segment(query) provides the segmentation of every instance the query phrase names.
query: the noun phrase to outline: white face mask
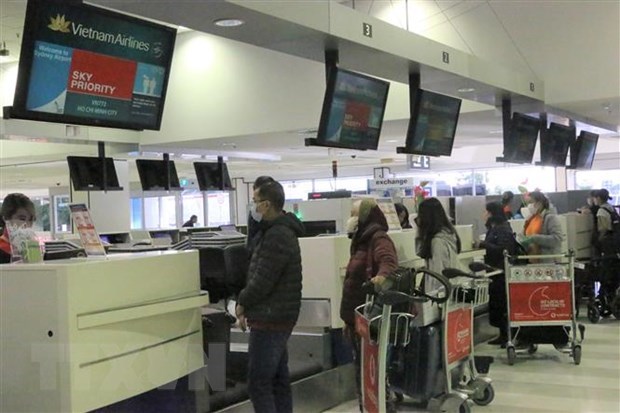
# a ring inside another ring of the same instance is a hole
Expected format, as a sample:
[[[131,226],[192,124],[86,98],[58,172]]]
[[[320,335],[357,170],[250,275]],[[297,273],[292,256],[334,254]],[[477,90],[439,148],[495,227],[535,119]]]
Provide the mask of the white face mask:
[[[353,234],[357,230],[359,222],[359,218],[356,216],[351,216],[347,221],[345,227],[347,234]]]
[[[529,211],[531,215],[535,215],[538,211],[538,209],[534,203],[528,205],[528,211]]]
[[[260,222],[262,220],[263,216],[263,214],[257,211],[257,204],[252,203],[251,205],[250,203],[250,212],[251,216],[256,222]]]

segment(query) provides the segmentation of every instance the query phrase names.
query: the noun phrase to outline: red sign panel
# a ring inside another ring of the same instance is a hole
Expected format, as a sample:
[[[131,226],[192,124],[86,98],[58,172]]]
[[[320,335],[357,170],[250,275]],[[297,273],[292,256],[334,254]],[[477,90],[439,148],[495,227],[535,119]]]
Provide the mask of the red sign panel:
[[[572,303],[571,282],[534,282],[532,283],[509,283],[510,310],[510,321],[515,322],[542,321],[564,321],[571,320],[572,314]]]
[[[379,394],[378,365],[379,361],[378,356],[378,344],[372,344],[369,338],[369,320],[356,313],[356,331],[361,338],[361,347],[363,355],[362,374],[363,399],[364,411],[370,413],[379,413]]]
[[[356,312],[355,313],[355,326],[356,332],[360,337],[364,339],[369,339],[370,337],[369,322],[370,321],[360,314]]]
[[[449,365],[450,364],[462,359],[471,353],[471,342],[472,338],[471,334],[472,318],[472,312],[471,308],[459,308],[448,312],[447,319],[447,348],[448,352],[447,357]]]
[[[344,127],[356,130],[364,131],[368,129],[368,125],[370,114],[371,108],[369,105],[361,103],[350,101],[346,102],[345,114],[343,122],[343,127]]]
[[[104,55],[88,52],[75,49],[73,53],[70,70],[67,89],[70,92],[107,97],[125,100],[131,100],[133,91],[135,74],[137,67],[136,62]]]

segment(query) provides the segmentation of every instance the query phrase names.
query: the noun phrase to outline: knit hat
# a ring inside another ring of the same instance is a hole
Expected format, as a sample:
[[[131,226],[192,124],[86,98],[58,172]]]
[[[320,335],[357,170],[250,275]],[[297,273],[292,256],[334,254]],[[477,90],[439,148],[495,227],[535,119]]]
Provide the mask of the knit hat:
[[[358,214],[360,226],[365,223],[368,219],[370,212],[373,207],[377,206],[376,200],[372,198],[363,198],[359,206],[359,210]]]

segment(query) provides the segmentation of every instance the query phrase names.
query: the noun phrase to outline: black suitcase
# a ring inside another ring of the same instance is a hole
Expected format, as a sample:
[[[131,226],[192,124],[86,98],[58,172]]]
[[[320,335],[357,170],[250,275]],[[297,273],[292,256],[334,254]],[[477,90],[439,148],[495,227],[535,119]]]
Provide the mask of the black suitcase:
[[[439,395],[444,387],[444,380],[442,362],[441,323],[436,323],[429,326],[410,328],[411,337],[408,345],[404,346],[395,346],[390,349],[388,368],[388,379],[391,390],[404,394],[418,402],[426,402],[435,396]]]
[[[203,333],[203,342],[205,355],[209,357],[209,344],[224,344],[226,351],[226,356],[228,356],[230,352],[230,345],[231,327],[236,320],[232,315],[222,310],[207,309],[203,309],[202,321]]]

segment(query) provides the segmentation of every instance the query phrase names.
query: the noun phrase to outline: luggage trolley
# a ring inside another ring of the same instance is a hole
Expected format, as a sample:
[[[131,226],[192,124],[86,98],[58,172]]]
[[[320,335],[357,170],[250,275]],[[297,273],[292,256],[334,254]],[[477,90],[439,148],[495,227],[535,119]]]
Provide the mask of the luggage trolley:
[[[576,322],[574,287],[574,254],[571,250],[568,254],[548,255],[511,256],[505,253],[506,284],[508,323],[507,330],[508,340],[506,348],[509,365],[513,365],[517,354],[515,343],[519,337],[530,355],[537,351],[537,344],[553,344],[558,350],[571,356],[577,366],[581,362],[581,346],[585,330],[584,326]],[[578,342],[576,335],[577,327],[580,331],[580,339]],[[516,260],[527,263],[512,264]],[[511,329],[516,328],[514,336]],[[532,263],[530,261],[544,261]],[[554,329],[549,327],[562,327]]]
[[[458,396],[465,400],[470,399],[475,403],[482,406],[490,404],[494,398],[494,391],[490,378],[479,376],[476,368],[474,356],[474,308],[489,303],[489,285],[491,280],[487,277],[500,271],[490,272],[484,276],[469,274],[457,269],[445,269],[442,274],[451,280],[452,288],[443,316],[443,363],[447,387],[446,394],[450,397]],[[493,269],[484,265],[480,268],[476,263],[472,263],[469,268],[473,271]],[[462,408],[458,411],[469,411],[469,407],[464,402]]]
[[[361,348],[362,372],[361,376],[362,400],[364,411],[369,413],[395,411],[395,403],[402,401],[404,394],[433,411],[466,413],[470,411],[468,398],[480,405],[487,405],[495,398],[490,379],[478,376],[473,358],[473,307],[488,301],[488,281],[457,270],[452,271],[451,276],[465,276],[474,279],[452,288],[447,279],[422,268],[413,275],[426,274],[441,280],[446,287],[446,296],[432,296],[415,289],[409,294],[397,291],[387,291],[374,298],[369,296],[367,303],[356,308],[356,330],[361,338]],[[407,312],[392,312],[393,308],[403,303],[413,304],[414,309]],[[424,316],[424,311],[432,313],[432,317]],[[388,400],[387,394],[394,394],[394,399]],[[378,302],[383,310],[378,315]]]

